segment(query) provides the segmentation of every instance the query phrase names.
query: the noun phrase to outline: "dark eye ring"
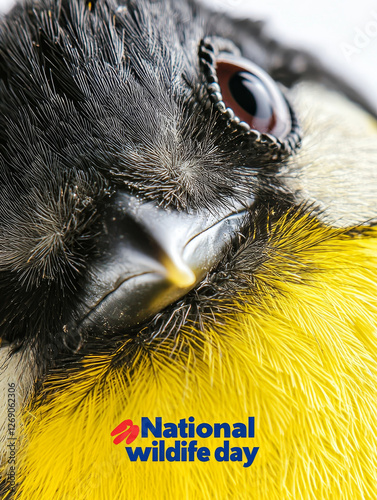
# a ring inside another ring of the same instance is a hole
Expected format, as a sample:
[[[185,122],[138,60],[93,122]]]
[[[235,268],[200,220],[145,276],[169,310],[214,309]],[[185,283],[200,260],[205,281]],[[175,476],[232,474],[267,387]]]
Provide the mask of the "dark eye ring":
[[[199,52],[200,60],[207,82],[207,93],[210,101],[215,108],[227,122],[229,126],[237,130],[253,143],[255,147],[267,150],[272,157],[277,159],[290,154],[300,145],[300,128],[292,108],[276,82],[263,70],[253,62],[229,52],[229,44],[222,50],[221,44],[211,43],[211,39],[206,38],[201,44]]]

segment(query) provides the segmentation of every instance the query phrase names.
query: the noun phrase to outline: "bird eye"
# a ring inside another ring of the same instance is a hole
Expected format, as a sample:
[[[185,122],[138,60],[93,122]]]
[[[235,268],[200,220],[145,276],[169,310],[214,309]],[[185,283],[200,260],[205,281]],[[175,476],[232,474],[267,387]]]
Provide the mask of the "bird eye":
[[[231,109],[237,117],[251,128],[262,133],[267,133],[282,139],[286,137],[290,131],[292,126],[289,108],[284,97],[276,84],[269,75],[260,68],[249,61],[229,56],[220,56],[216,61],[215,67],[223,101],[226,107]]]
[[[229,128],[238,133],[235,137],[243,138],[244,147],[250,147],[250,151],[255,152],[259,155],[267,155],[270,161],[279,160],[292,154],[301,144],[301,130],[294,111],[288,100],[279,86],[270,76],[257,65],[241,56],[237,47],[230,41],[222,38],[212,37],[206,37],[201,42],[199,48],[199,60],[206,82],[206,93],[203,100],[206,106],[212,105],[219,113],[221,118],[225,120]]]

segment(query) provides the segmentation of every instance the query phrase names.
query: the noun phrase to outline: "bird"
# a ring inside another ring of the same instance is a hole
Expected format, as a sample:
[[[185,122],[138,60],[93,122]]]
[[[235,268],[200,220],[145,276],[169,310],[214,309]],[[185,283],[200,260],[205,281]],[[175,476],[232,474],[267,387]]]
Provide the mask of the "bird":
[[[1,498],[18,500],[199,499],[374,499],[377,480],[377,292],[377,113],[373,103],[314,56],[275,40],[260,21],[231,19],[191,0],[29,0],[14,7],[0,22],[0,353],[2,405],[0,422]]]

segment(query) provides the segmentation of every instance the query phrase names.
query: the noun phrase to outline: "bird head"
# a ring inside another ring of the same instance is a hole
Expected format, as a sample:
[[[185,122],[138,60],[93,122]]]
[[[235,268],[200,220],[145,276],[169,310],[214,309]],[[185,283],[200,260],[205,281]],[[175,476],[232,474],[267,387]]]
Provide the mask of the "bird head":
[[[299,55],[277,46],[274,52],[285,55],[277,66],[261,35],[258,23],[243,27],[240,34],[226,37],[233,24],[189,3],[166,5],[169,12],[165,20],[158,13],[162,5],[148,2],[115,6],[110,3],[63,2],[27,13],[18,6],[5,22],[2,40],[2,151],[1,236],[2,338],[20,347],[27,340],[42,349],[53,344],[58,352],[65,344],[77,351],[94,330],[114,336],[149,319],[199,285],[250,237],[251,220],[264,211],[307,203],[317,209],[328,210],[334,223],[340,218],[333,206],[340,203],[346,212],[349,196],[360,197],[358,190],[347,184],[334,202],[328,182],[338,183],[337,164],[350,157],[346,148],[368,148],[368,117],[362,110],[352,109],[362,127],[329,165],[320,167],[327,149],[332,149],[335,133],[344,137],[348,103],[333,92],[295,83],[307,75],[292,73]],[[372,199],[361,214],[346,216],[346,223],[362,222],[374,215]],[[295,106],[309,131],[300,150],[300,131]],[[346,184],[362,162],[371,170],[369,157],[347,168]],[[326,128],[335,124],[336,132],[330,135]],[[348,137],[357,128],[349,124]],[[261,46],[253,55],[253,42]],[[265,72],[281,76],[275,81]],[[280,81],[295,87],[289,90]],[[348,211],[355,214],[354,202]]]
[[[267,38],[260,23],[231,21],[191,2],[155,1],[128,2],[63,0],[18,6],[3,20],[0,43],[0,287],[2,299],[0,309],[2,346],[19,360],[36,386],[32,407],[37,411],[45,400],[51,428],[41,439],[48,439],[65,412],[82,407],[76,419],[99,423],[93,406],[104,398],[112,409],[106,423],[121,417],[123,397],[134,415],[164,411],[176,415],[191,408],[207,418],[228,414],[226,393],[239,416],[244,408],[270,415],[274,404],[285,410],[294,390],[285,388],[287,373],[300,384],[308,375],[306,367],[315,356],[313,347],[328,288],[335,287],[327,258],[338,260],[337,249],[344,245],[346,258],[339,257],[339,267],[346,267],[350,253],[358,256],[362,268],[366,257],[353,241],[371,238],[376,212],[376,114],[371,104],[310,55],[286,47]],[[318,303],[305,312],[322,271],[327,288],[320,288]],[[29,456],[43,445],[31,423]],[[288,395],[285,401],[271,378],[284,372],[279,382]],[[47,467],[39,476],[38,485],[46,484],[50,473]],[[265,345],[264,333],[277,341],[274,348]],[[39,489],[25,481],[24,496]],[[294,404],[304,409],[303,396],[298,396]],[[266,395],[257,398],[262,379]],[[283,434],[284,418],[279,417],[277,426]],[[368,268],[363,279],[370,280],[374,270]],[[297,351],[290,359],[284,349]],[[268,362],[258,363],[267,351]],[[166,394],[156,391],[160,383]],[[313,370],[313,385],[319,371]]]

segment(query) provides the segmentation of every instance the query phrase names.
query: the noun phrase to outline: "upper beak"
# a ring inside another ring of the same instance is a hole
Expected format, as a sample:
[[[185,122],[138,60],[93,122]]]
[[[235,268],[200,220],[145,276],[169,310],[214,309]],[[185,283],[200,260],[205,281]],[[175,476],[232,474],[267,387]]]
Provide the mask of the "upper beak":
[[[105,233],[101,237],[98,260],[91,266],[88,279],[75,316],[73,327],[81,333],[116,333],[147,319],[180,298],[202,281],[206,274],[218,264],[233,241],[243,228],[248,210],[252,202],[247,207],[235,202],[231,208],[227,207],[212,213],[207,210],[187,212],[179,212],[173,209],[164,209],[151,202],[142,202],[137,198],[123,192],[118,192],[113,203],[107,210],[105,217]]]

